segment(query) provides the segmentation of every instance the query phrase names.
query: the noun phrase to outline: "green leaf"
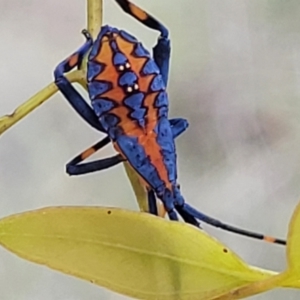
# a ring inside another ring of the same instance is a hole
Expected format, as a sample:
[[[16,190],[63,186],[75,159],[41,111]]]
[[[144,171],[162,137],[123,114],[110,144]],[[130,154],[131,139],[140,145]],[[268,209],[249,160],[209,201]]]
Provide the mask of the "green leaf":
[[[289,225],[289,230],[287,242],[287,258],[288,268],[286,272],[288,276],[284,283],[287,286],[296,286],[300,287],[300,202],[295,210]]]
[[[289,270],[298,275],[298,280],[300,280],[300,205],[298,205],[293,215],[289,226],[289,230],[287,248],[287,258],[289,269]]]
[[[0,220],[0,243],[9,250],[26,259],[86,280],[120,293],[140,299],[184,299],[211,299],[229,292],[233,289],[270,277],[273,273],[251,268],[236,255],[220,243],[203,232],[189,225],[178,222],[171,222],[148,214],[109,208],[73,207],[53,207],[29,212],[11,216]]]
[[[220,297],[217,297],[213,300],[227,300],[240,299],[275,288],[280,287],[287,287],[300,288],[300,202],[296,208],[293,215],[289,225],[289,229],[287,241],[287,246],[286,250],[287,256],[287,261],[288,265],[287,270],[279,274],[272,276],[261,281],[258,281],[243,287],[238,288],[233,290],[229,293]]]

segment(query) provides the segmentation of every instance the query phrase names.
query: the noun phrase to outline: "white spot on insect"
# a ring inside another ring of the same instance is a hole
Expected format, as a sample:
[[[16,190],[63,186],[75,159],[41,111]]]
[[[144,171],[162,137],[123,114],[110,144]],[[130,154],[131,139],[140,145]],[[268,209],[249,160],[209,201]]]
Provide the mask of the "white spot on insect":
[[[127,86],[127,92],[130,93],[134,90],[133,89],[130,85],[128,88]]]
[[[134,84],[134,89],[137,90],[139,89],[139,85],[138,84]]]
[[[125,69],[124,65],[120,65],[118,68],[119,71],[123,71]]]
[[[130,63],[127,62],[125,65],[125,66],[128,70],[131,66]]]

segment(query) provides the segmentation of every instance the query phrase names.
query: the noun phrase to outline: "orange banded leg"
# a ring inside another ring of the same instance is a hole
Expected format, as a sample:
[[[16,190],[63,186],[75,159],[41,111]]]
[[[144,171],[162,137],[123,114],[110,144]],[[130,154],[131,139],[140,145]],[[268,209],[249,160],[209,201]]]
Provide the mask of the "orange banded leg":
[[[254,232],[240,228],[221,222],[221,221],[204,214],[194,208],[188,204],[187,203],[183,203],[180,207],[176,207],[176,209],[180,214],[183,212],[188,215],[190,215],[197,219],[206,223],[210,225],[224,230],[238,234],[249,237],[262,240],[267,242],[274,243],[282,245],[286,245],[286,241],[284,240],[273,237],[267,236],[266,235]]]
[[[160,36],[157,43],[153,49],[153,56],[154,60],[159,68],[164,82],[167,87],[169,70],[170,50],[170,41],[168,37],[169,33],[167,28],[163,24],[157,20],[152,16],[134,4],[127,0],[115,0],[124,11],[133,17],[146,26],[152,29],[156,30],[160,32]]]
[[[161,23],[149,14],[134,4],[127,0],[115,0],[124,11],[125,12],[129,14],[140,22],[144,24],[146,26],[155,30],[156,30],[160,31],[161,35],[161,37],[167,38],[168,36],[168,31],[166,27]]]
[[[118,164],[124,161],[120,154],[108,158],[102,159],[87,163],[81,164],[80,163],[108,144],[110,141],[109,137],[105,137],[105,138],[95,144],[87,149],[83,152],[70,161],[66,166],[66,172],[70,175],[81,175],[90,173],[103,170],[109,168]]]

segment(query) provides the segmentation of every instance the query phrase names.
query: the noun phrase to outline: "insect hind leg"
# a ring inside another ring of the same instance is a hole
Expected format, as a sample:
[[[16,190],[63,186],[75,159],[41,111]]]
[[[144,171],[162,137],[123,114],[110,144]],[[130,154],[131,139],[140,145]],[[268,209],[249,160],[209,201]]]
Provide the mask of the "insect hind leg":
[[[286,245],[286,241],[284,240],[268,236],[255,232],[254,232],[233,226],[222,222],[209,216],[202,213],[193,207],[186,203],[181,203],[180,207],[176,207],[176,209],[179,213],[184,212],[185,215],[189,216],[189,218],[192,217],[206,223],[210,225],[230,232],[241,235],[253,238],[262,240],[267,242],[274,243],[282,245]]]

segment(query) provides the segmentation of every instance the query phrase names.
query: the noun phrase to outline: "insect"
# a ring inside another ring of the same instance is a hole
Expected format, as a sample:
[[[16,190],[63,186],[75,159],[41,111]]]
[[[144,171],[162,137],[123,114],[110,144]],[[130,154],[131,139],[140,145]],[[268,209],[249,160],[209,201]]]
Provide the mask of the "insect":
[[[188,127],[188,122],[184,119],[168,119],[168,97],[166,90],[168,79],[170,52],[170,42],[167,28],[143,10],[127,0],[116,0],[117,4],[126,12],[148,27],[158,31],[160,35],[151,55],[136,38],[125,31],[108,26],[103,26],[94,42],[86,30],[82,31],[87,41],[81,48],[57,66],[54,72],[55,83],[68,101],[73,107],[91,126],[107,135],[104,139],[88,149],[67,164],[67,172],[71,175],[78,175],[103,170],[126,160],[138,174],[142,183],[147,189],[150,214],[157,214],[156,197],[162,201],[170,220],[178,220],[178,214],[188,223],[199,227],[199,221],[236,233],[284,245],[285,241],[237,228],[221,222],[202,213],[185,202],[177,182],[177,172],[176,151],[174,139],[182,133]],[[80,65],[88,50],[87,85],[92,109],[85,101],[63,74]],[[82,164],[81,161],[111,142],[118,154],[112,157]]]

